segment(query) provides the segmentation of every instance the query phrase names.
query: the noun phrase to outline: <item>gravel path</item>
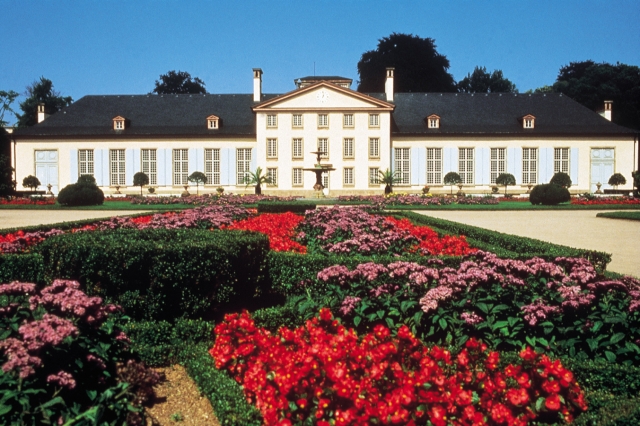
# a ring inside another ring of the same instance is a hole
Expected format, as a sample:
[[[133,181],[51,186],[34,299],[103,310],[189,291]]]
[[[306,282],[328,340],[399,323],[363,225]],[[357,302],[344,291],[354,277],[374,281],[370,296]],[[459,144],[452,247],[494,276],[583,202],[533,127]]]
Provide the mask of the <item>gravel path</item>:
[[[619,273],[640,277],[640,221],[599,218],[595,215],[601,211],[591,210],[562,211],[415,211],[417,213],[492,230],[504,233],[527,237],[576,248],[598,250],[613,254],[607,269]]]

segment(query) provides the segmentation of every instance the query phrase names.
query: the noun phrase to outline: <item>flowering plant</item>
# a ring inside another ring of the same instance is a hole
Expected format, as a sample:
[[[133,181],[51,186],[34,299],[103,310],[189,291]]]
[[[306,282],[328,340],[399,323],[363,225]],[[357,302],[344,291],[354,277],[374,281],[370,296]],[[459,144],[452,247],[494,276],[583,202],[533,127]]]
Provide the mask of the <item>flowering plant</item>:
[[[578,198],[571,198],[571,205],[636,205],[640,204],[640,199],[636,198],[626,197],[600,197],[596,198],[586,197],[582,197]]]
[[[231,225],[223,226],[223,229],[230,229],[254,231],[266,234],[269,238],[270,246],[271,250],[278,251],[285,251],[301,253],[306,253],[306,247],[293,240],[295,226],[296,227],[304,218],[301,216],[289,212],[278,214],[265,213],[242,220],[233,222]]]
[[[31,197],[27,198],[23,197],[14,197],[12,198],[0,198],[0,205],[53,205],[57,202],[54,197]]]
[[[282,327],[275,335],[256,326],[247,312],[229,315],[215,329],[216,339],[210,353],[214,359],[216,368],[225,369],[243,386],[246,397],[261,411],[265,425],[317,424],[321,426],[359,424],[403,424],[464,425],[498,424],[525,425],[534,420],[572,421],[574,415],[587,409],[583,394],[572,373],[561,364],[528,348],[521,352],[518,362],[499,369],[500,355],[475,339],[469,340],[457,356],[437,346],[429,348],[421,344],[404,325],[394,338],[383,325],[376,326],[373,331],[359,338],[354,330],[342,326],[327,309],[321,309],[319,316],[307,322],[305,326],[292,330]]]
[[[35,284],[15,282],[0,285],[0,328],[3,332],[0,344],[0,362],[3,372],[0,384],[0,413],[7,424],[70,424],[81,420],[103,424],[103,422],[142,424],[141,405],[153,392],[151,386],[160,380],[158,375],[133,359],[128,352],[128,338],[118,329],[113,314],[120,309],[113,305],[104,305],[99,297],[89,297],[79,289],[79,284],[73,281],[55,280],[52,285],[38,291]]]
[[[433,259],[426,265],[401,261],[384,265],[372,262],[362,263],[352,270],[340,264],[319,271],[316,282],[305,283],[309,296],[301,296],[296,302],[308,319],[322,306],[328,306],[336,313],[340,312],[342,320],[366,332],[381,323],[395,328],[405,324],[419,337],[436,344],[461,345],[470,337],[480,338],[496,349],[515,350],[526,344],[562,355],[585,359],[605,358],[609,361],[640,362],[640,281],[630,277],[612,280],[598,274],[588,260],[577,258],[558,258],[553,262],[535,258],[524,261],[499,258],[493,254],[478,251],[462,262],[458,268],[444,267],[439,259]]]

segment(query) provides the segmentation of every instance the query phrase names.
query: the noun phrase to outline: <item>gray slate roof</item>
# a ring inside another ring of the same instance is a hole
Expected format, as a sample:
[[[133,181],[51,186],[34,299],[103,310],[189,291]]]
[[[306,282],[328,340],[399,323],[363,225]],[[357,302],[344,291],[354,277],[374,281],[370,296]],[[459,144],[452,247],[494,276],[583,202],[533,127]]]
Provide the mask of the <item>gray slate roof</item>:
[[[252,94],[205,94],[186,95],[92,95],[83,97],[68,107],[34,126],[17,130],[14,135],[83,136],[118,136],[168,135],[221,136],[255,136],[255,116],[251,108],[254,104]],[[216,115],[222,120],[222,126],[217,130],[208,130],[206,118],[211,115]],[[114,131],[112,118],[122,116],[128,120],[126,130]],[[262,95],[262,101],[269,99],[276,95]]]
[[[512,94],[502,93],[480,94],[442,93],[396,93],[394,97],[395,109],[393,115],[394,122],[392,132],[398,134],[440,135],[445,134],[504,134],[539,135],[562,134],[591,135],[634,134],[633,130],[611,123],[603,117],[566,96],[559,94]],[[433,114],[440,116],[440,129],[428,129],[424,118]],[[533,129],[523,129],[521,118],[529,114],[535,116],[535,124]],[[378,97],[384,94],[373,94]]]
[[[395,93],[394,103],[396,107],[393,113],[392,131],[393,135],[418,135],[423,136],[452,134],[497,135],[501,134],[528,135],[634,135],[635,131],[614,124],[569,98],[558,94],[516,94]],[[104,95],[86,96],[37,125],[29,128],[16,129],[14,136],[93,136],[110,137],[145,136],[240,136],[255,137],[255,116],[251,108],[254,104],[251,94],[207,94],[203,95]],[[428,129],[424,118],[434,113],[441,117],[440,129]],[[122,116],[129,120],[128,128],[121,131],[113,130],[112,118]],[[222,126],[216,130],[207,130],[206,119],[210,115],[217,115],[222,121]],[[523,129],[521,118],[529,113],[535,116],[535,129]],[[386,100],[383,93],[368,94],[380,100]],[[279,95],[262,95],[262,102]]]

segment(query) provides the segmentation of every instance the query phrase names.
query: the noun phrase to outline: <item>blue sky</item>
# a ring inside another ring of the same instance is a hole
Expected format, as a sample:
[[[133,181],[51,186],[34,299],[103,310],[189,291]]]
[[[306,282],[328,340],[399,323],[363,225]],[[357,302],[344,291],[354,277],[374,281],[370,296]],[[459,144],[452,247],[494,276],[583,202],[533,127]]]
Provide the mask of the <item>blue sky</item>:
[[[438,51],[450,60],[450,71],[456,80],[462,79],[478,65],[500,70],[522,91],[553,83],[561,66],[583,60],[640,65],[640,0],[532,0],[524,1],[442,0],[420,1],[364,0],[265,1],[143,0],[126,1],[100,0],[68,1],[0,0],[0,16],[4,17],[0,32],[3,56],[0,72],[0,90],[13,90],[23,93],[26,86],[41,76],[51,79],[59,92],[77,99],[88,94],[140,94],[152,91],[156,78],[170,70],[183,70],[205,81],[207,90],[213,93],[249,93],[252,89],[252,68],[263,68],[263,92],[280,93],[292,90],[294,78],[315,74],[320,75],[341,75],[357,81],[357,63],[363,52],[376,48],[378,40],[394,32],[407,33],[435,39]]]

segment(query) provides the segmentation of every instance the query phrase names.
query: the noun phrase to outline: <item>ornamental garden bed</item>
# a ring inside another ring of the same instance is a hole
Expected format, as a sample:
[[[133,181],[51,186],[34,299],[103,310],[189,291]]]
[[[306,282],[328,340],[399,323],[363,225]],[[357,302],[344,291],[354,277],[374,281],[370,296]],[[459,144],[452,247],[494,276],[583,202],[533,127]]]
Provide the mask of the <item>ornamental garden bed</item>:
[[[0,290],[3,326],[3,378],[0,382],[0,411],[20,420],[18,412],[54,422],[97,418],[138,420],[143,399],[134,392],[113,393],[110,387],[131,383],[131,389],[148,389],[155,379],[139,361],[152,365],[183,364],[203,393],[209,397],[221,424],[508,424],[589,422],[595,419],[634,425],[640,420],[640,317],[640,281],[605,273],[608,254],[547,244],[408,213],[395,214],[349,207],[313,210],[303,216],[292,212],[256,214],[248,209],[226,205],[201,207],[184,211],[4,232],[0,239],[0,279],[6,283],[17,280],[35,285],[13,284]],[[104,387],[92,388],[89,401],[70,385],[85,368],[97,368],[96,377],[111,377]],[[92,328],[81,328],[89,305],[96,312],[106,309],[103,301],[124,306],[126,317],[110,308]],[[23,325],[49,327],[57,337],[38,338]],[[129,359],[138,364],[118,375]],[[106,345],[118,349],[112,354],[104,352]]]

